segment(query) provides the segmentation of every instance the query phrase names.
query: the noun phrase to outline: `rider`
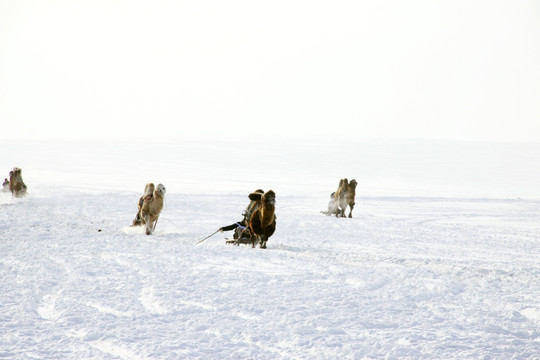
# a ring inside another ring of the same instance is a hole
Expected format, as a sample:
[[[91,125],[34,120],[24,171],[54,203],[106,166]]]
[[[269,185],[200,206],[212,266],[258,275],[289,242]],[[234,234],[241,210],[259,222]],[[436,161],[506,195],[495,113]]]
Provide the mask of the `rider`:
[[[250,237],[246,234],[243,234],[249,224],[249,220],[252,214],[256,211],[258,207],[258,202],[251,200],[249,204],[242,214],[245,217],[240,221],[236,222],[230,225],[222,227],[218,230],[221,232],[226,231],[235,230],[233,237],[234,239],[238,239],[242,237]],[[253,192],[262,194],[265,192],[261,189],[258,189]]]
[[[2,190],[0,191],[5,192],[9,191],[9,181],[6,177],[2,185]]]

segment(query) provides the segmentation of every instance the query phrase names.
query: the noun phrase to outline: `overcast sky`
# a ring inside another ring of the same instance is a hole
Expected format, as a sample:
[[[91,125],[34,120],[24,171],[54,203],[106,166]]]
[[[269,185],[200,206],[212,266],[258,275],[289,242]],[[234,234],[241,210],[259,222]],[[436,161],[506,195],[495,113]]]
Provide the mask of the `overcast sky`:
[[[49,137],[218,136],[311,135],[366,137],[386,137],[520,141],[540,141],[540,4],[537,0],[467,1],[230,1],[0,0],[0,138],[27,137]]]

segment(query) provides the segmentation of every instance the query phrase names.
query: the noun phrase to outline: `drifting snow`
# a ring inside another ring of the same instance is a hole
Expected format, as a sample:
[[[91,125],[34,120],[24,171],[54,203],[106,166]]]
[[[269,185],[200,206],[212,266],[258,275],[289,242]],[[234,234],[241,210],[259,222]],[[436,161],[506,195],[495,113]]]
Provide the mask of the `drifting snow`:
[[[140,155],[128,144],[76,144],[27,143],[20,146],[6,142],[2,148],[2,169],[20,166],[30,195],[20,200],[0,193],[0,359],[61,359],[292,358],[298,359],[425,358],[538,358],[540,351],[540,202],[534,182],[539,179],[536,170],[523,162],[512,169],[500,169],[490,182],[495,166],[478,151],[465,158],[452,156],[448,147],[437,154],[447,155],[445,166],[435,162],[436,152],[408,145],[409,155],[400,152],[401,162],[392,158],[393,150],[374,149],[364,143],[346,149],[359,160],[352,164],[341,157],[339,152],[307,144],[293,144],[249,155],[245,166],[235,165],[246,149],[229,144],[147,144],[142,149],[152,150],[152,156]],[[194,247],[195,243],[221,226],[240,220],[249,192],[260,187],[277,191],[277,229],[265,250],[225,245],[224,238],[232,233],[219,234]],[[166,204],[153,236],[146,236],[141,228],[130,228],[140,194],[149,180],[167,186]],[[358,179],[357,204],[351,220],[320,215],[341,176]],[[479,163],[482,167],[473,181],[451,181]],[[422,168],[422,182],[414,170],[407,178],[407,169],[419,169],[418,160],[437,171]],[[534,146],[529,158],[535,158],[539,151]]]

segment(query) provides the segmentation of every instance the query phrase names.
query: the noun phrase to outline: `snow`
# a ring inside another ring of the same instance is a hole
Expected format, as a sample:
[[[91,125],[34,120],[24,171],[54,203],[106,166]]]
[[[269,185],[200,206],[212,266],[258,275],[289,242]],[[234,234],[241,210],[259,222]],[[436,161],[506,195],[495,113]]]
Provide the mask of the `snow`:
[[[333,359],[426,358],[539,359],[540,349],[540,179],[539,144],[520,144],[374,140],[347,142],[273,139],[261,141],[142,141],[2,141],[0,167],[7,174],[14,165],[22,168],[29,195],[19,200],[1,192],[0,196],[0,359]],[[241,219],[241,212],[248,203],[247,194],[257,188],[273,189],[277,196],[277,229],[265,249],[226,245],[224,239],[233,233],[218,233],[195,247],[196,242],[223,226]],[[167,186],[166,204],[153,236],[146,236],[142,229],[129,227],[145,184],[150,181]],[[353,219],[321,215],[341,177],[355,178],[359,182]]]

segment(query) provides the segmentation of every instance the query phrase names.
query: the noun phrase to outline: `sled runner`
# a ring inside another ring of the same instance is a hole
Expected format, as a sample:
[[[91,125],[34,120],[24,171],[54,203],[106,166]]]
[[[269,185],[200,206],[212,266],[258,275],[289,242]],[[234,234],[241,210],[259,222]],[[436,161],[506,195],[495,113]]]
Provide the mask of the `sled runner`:
[[[251,244],[252,242],[253,241],[249,238],[233,239],[229,238],[225,238],[226,244],[231,244],[239,246],[241,244]]]

